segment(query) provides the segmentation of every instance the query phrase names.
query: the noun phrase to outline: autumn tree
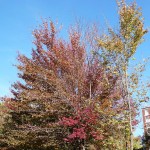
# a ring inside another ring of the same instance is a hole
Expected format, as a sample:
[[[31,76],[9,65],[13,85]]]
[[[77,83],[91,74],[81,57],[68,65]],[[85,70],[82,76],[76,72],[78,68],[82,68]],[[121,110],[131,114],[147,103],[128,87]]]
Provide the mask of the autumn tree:
[[[144,27],[143,19],[141,11],[141,9],[137,7],[136,3],[132,3],[131,5],[127,5],[124,0],[118,2],[118,6],[119,10],[118,9],[119,19],[119,27],[118,31],[120,32],[115,32],[112,28],[108,27],[108,34],[106,34],[102,35],[99,39],[99,45],[102,50],[102,53],[100,53],[100,56],[104,55],[103,60],[108,64],[109,64],[110,68],[117,73],[120,74],[121,80],[120,84],[123,88],[122,94],[122,98],[124,101],[124,107],[127,107],[126,114],[127,119],[129,122],[128,124],[130,128],[130,149],[132,150],[133,148],[133,133],[132,129],[133,125],[132,104],[131,99],[133,94],[132,89],[132,87],[136,87],[138,83],[138,78],[137,80],[135,73],[134,75],[129,77],[128,73],[127,73],[129,65],[129,61],[131,58],[135,53],[139,44],[143,41],[143,37],[147,32],[147,31]],[[129,78],[131,79],[132,78],[131,86],[129,86]],[[138,102],[133,101],[137,104]],[[135,86],[132,85],[134,84]]]
[[[15,149],[20,150],[24,149],[29,150],[37,149],[41,150],[52,149],[79,150],[91,147],[91,145],[98,149],[100,148],[105,149],[123,150],[129,147],[127,144],[131,143],[130,149],[132,149],[132,137],[130,142],[129,138],[132,131],[133,122],[137,114],[137,104],[132,96],[128,82],[129,77],[127,76],[128,62],[131,57],[135,52],[143,36],[146,32],[143,27],[143,22],[141,19],[142,14],[135,4],[128,5],[124,1],[118,2],[119,14],[120,27],[117,33],[108,27],[108,34],[99,35],[95,27],[85,33],[80,30],[79,26],[71,27],[68,32],[69,36],[69,41],[59,37],[58,30],[54,23],[46,21],[37,29],[33,30],[34,40],[34,47],[30,58],[21,54],[18,55],[18,65],[15,66],[19,69],[18,77],[23,80],[15,82],[12,87],[13,98],[3,98],[7,106],[10,110],[8,120],[5,124],[3,131],[7,145]]]
[[[116,96],[116,88],[115,84],[118,78],[118,76],[106,71],[100,64],[98,58],[93,55],[87,61],[86,43],[82,40],[82,36],[78,29],[72,28],[69,32],[69,36],[70,40],[67,42],[57,37],[57,31],[53,23],[44,22],[41,27],[33,32],[35,38],[34,43],[36,48],[32,50],[32,58],[27,58],[26,56],[19,54],[18,59],[20,64],[16,65],[20,72],[19,76],[25,83],[19,82],[19,81],[12,85],[12,92],[14,97],[9,100],[6,98],[9,103],[10,110],[12,109],[10,121],[12,129],[8,125],[4,130],[5,135],[7,135],[6,142],[11,146],[18,149],[22,149],[23,147],[26,149],[49,149],[47,148],[56,149],[62,149],[68,147],[68,149],[79,149],[83,148],[89,144],[95,143],[100,140],[99,145],[103,146],[103,139],[109,139],[109,136],[116,127],[116,124],[111,126],[107,121],[117,114],[118,107],[115,108],[115,103],[108,98],[114,99],[119,95],[118,91]],[[112,128],[111,132],[107,129],[111,127]]]
[[[4,139],[5,139],[5,135],[3,133],[3,129],[6,127],[4,126],[7,121],[7,124],[9,120],[8,119],[10,115],[9,112],[10,114],[10,112],[8,108],[5,104],[7,104],[5,102],[1,102],[0,105],[0,147],[2,148],[3,146],[3,148],[8,146]]]

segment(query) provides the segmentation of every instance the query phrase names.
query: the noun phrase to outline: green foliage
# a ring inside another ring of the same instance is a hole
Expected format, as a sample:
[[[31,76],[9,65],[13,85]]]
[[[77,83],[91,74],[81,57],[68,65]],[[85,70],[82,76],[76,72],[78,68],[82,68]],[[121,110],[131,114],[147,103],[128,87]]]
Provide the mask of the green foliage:
[[[134,143],[133,147],[135,150],[138,149],[142,148],[142,145],[140,137],[134,137],[133,143]]]

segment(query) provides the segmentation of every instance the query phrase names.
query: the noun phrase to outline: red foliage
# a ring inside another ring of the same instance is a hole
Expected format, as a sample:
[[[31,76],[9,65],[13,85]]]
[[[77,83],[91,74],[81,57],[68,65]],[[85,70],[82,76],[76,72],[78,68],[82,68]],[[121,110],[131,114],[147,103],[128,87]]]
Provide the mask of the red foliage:
[[[76,120],[71,118],[70,116],[69,118],[63,117],[61,121],[60,122],[61,125],[68,126],[73,126],[77,124],[78,124],[79,119],[78,121],[76,118]]]
[[[79,128],[73,128],[73,133],[69,135],[68,134],[68,139],[73,139],[77,138],[82,139],[86,139],[86,137],[85,128],[83,127]]]
[[[92,110],[92,108],[85,108],[87,109],[80,110],[76,115],[68,117],[69,118],[64,117],[59,121],[59,125],[64,126],[66,128],[72,129],[69,131],[72,131],[64,139],[65,142],[73,142],[74,140],[81,139],[79,140],[86,139],[84,140],[90,139],[101,140],[103,139],[103,135],[102,135],[95,129],[93,125],[97,125],[96,124],[98,120],[98,116],[97,113]]]

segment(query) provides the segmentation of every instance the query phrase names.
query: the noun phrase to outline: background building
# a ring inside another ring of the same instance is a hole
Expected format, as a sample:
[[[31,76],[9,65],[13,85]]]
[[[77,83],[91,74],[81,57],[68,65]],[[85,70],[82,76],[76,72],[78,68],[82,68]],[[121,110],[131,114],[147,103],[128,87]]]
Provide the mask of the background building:
[[[144,133],[149,135],[150,137],[150,107],[145,107],[147,108],[143,108],[142,111],[143,120],[144,128]]]
[[[146,107],[142,109],[143,124],[144,126],[144,133],[143,144],[145,148],[145,150],[149,150],[150,148],[150,107]]]

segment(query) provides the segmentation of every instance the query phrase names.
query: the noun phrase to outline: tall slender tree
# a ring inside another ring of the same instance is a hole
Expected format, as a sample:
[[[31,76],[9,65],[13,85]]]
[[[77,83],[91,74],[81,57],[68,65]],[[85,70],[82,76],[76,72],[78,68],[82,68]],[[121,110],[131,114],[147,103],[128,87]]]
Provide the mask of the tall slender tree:
[[[130,135],[130,149],[132,150],[133,148],[133,140],[132,119],[132,115],[131,100],[131,96],[129,93],[129,89],[127,72],[130,58],[134,55],[139,45],[143,40],[143,36],[147,33],[147,31],[144,27],[143,19],[141,11],[141,9],[137,7],[136,3],[132,3],[131,5],[127,5],[124,0],[122,0],[118,2],[119,11],[118,9],[119,19],[119,33],[115,32],[110,28],[108,28],[108,35],[103,35],[99,40],[99,46],[105,51],[105,55],[104,55],[106,58],[106,53],[111,57],[114,62],[112,63],[111,61],[111,66],[114,65],[115,67],[115,71],[117,70],[118,73],[121,74],[122,78],[121,80],[124,91],[122,93],[122,97],[124,100],[124,104],[128,107],[127,112],[127,117],[129,117]]]

